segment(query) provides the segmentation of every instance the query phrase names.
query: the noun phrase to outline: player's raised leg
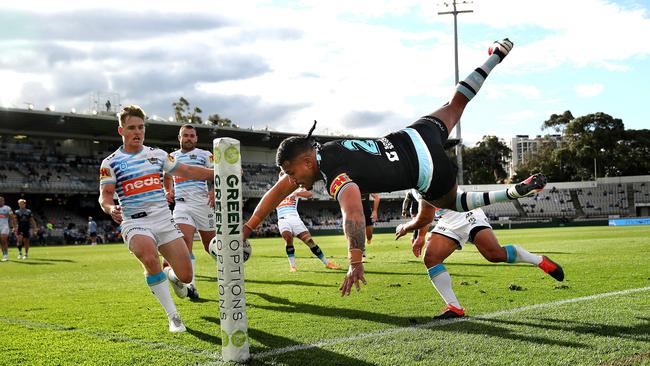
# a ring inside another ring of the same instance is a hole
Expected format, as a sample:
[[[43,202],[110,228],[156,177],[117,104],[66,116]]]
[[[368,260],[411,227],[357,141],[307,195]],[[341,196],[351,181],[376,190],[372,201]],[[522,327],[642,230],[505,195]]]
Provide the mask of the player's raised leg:
[[[340,265],[328,260],[325,255],[322,251],[320,247],[316,244],[311,235],[309,231],[304,231],[296,236],[305,243],[309,247],[311,251],[327,268],[332,269],[341,269]]]
[[[450,133],[460,119],[465,107],[479,91],[485,80],[492,70],[497,65],[506,57],[513,47],[513,43],[507,38],[501,41],[494,42],[493,46],[488,50],[489,56],[485,62],[479,66],[463,80],[459,82],[453,95],[450,101],[442,107],[429,115],[443,122]]]
[[[136,235],[129,241],[129,248],[142,264],[145,270],[145,279],[152,293],[159,302],[165,311],[169,321],[169,328],[170,332],[182,332],[186,330],[181,320],[170,293],[167,276],[162,270],[155,241],[150,237],[143,235]]]

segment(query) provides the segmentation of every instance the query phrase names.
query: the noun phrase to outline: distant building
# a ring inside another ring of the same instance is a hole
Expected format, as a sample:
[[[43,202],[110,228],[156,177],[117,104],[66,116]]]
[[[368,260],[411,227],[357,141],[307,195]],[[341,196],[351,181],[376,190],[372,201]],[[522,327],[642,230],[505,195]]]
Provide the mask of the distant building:
[[[559,146],[562,140],[561,135],[557,134],[549,135],[544,136],[538,135],[534,138],[530,138],[529,135],[517,135],[511,139],[510,148],[512,151],[511,161],[509,165],[509,174],[510,176],[514,175],[516,169],[520,164],[524,163],[529,154],[530,153],[534,153],[539,147],[540,142],[546,138],[550,138]]]

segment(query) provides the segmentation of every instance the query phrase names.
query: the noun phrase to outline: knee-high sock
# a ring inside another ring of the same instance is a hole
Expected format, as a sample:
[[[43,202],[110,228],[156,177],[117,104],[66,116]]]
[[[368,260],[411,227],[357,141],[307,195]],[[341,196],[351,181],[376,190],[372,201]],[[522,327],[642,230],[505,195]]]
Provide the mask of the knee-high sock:
[[[533,254],[518,246],[514,245],[507,245],[503,247],[506,249],[507,257],[507,262],[510,263],[523,262],[532,264],[538,266],[542,260],[542,256],[537,255]]]
[[[452,288],[451,279],[450,275],[443,264],[441,263],[427,269],[428,273],[432,283],[440,295],[446,303],[460,309],[462,308],[458,301],[456,296]]]
[[[146,275],[145,278],[147,283],[150,288],[152,293],[157,299],[164,309],[168,317],[170,317],[177,312],[176,307],[173,301],[171,296],[167,278],[162,271],[157,274],[151,275]]]
[[[285,250],[291,267],[295,267],[296,266],[295,257],[295,250],[294,246],[285,246]]]
[[[495,66],[501,61],[501,57],[495,53],[490,55],[484,64],[478,67],[457,85],[456,91],[465,95],[470,101],[477,94],[486,78]]]
[[[193,252],[190,252],[191,263],[192,269],[192,279],[190,283],[191,285],[195,286],[195,272],[196,260],[194,255]]]
[[[503,202],[511,200],[507,193],[507,189],[502,190],[483,192],[463,192],[458,190],[456,194],[456,207],[455,211],[460,212],[465,212],[473,210],[473,209],[485,206],[498,202]]]
[[[307,242],[307,244],[314,255],[319,259],[320,259],[323,264],[327,265],[328,261],[324,254],[318,245],[314,242],[312,238],[310,238]]]

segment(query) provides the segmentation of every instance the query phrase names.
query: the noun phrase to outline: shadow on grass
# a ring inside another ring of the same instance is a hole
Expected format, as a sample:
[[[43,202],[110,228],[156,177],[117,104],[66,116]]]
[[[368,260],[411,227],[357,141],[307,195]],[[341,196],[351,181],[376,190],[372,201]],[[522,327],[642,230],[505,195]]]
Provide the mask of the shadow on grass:
[[[604,324],[563,319],[539,318],[539,323],[498,319],[490,319],[485,321],[496,323],[530,327],[582,334],[587,334],[604,337],[614,337],[644,341],[650,341],[650,318],[637,317],[637,319],[645,321],[645,323],[641,323],[631,326],[624,326],[608,324]]]
[[[265,300],[276,305],[261,305],[256,303],[252,305],[256,308],[293,314],[299,313],[330,317],[338,319],[345,318],[355,320],[362,320],[399,326],[408,326],[414,323],[425,323],[432,319],[429,317],[421,317],[417,318],[403,317],[379,313],[356,309],[341,308],[304,303],[295,302],[289,299],[258,292],[247,292],[248,295],[256,295]]]
[[[526,342],[538,344],[576,348],[589,348],[592,346],[576,342],[565,341],[548,337],[537,336],[529,334],[525,334],[520,330],[515,330],[500,326],[484,323],[486,322],[497,323],[501,323],[501,320],[495,319],[480,319],[480,322],[474,321],[468,321],[451,323],[447,326],[430,327],[430,329],[436,331],[442,331],[459,334],[477,335],[494,337],[499,342],[503,342],[504,339],[508,339],[521,342]],[[517,324],[514,321],[512,325]]]
[[[59,262],[72,263],[76,263],[76,261],[68,259],[58,259],[40,258],[30,258],[25,261],[30,261],[49,262]]]
[[[279,336],[256,329],[248,329],[249,337],[263,344],[266,348],[259,349],[253,348],[251,353],[256,353],[270,351],[279,347],[296,347],[298,350],[291,352],[287,352],[276,355],[270,355],[261,359],[254,359],[248,364],[252,365],[267,364],[267,363],[274,364],[280,363],[282,364],[299,366],[313,364],[314,360],[318,360],[318,365],[354,365],[369,366],[373,364],[355,358],[319,348],[310,348],[300,351],[300,347],[306,344],[297,342],[289,338]]]
[[[295,347],[296,351],[288,351],[274,355],[269,355],[261,359],[253,359],[246,364],[250,365],[264,364],[278,360],[283,364],[292,365],[307,365],[312,363],[317,359],[319,365],[372,365],[363,361],[318,348],[311,348],[306,344],[284,337],[276,335],[260,330],[249,328],[248,333],[249,338],[256,340],[264,346],[262,347],[251,346],[251,354],[268,352],[278,348]],[[217,345],[221,345],[221,337],[214,336],[188,328],[187,331],[198,338],[210,343]],[[220,326],[220,320],[215,317],[201,316],[202,319]],[[302,354],[297,352],[304,347],[304,351]]]

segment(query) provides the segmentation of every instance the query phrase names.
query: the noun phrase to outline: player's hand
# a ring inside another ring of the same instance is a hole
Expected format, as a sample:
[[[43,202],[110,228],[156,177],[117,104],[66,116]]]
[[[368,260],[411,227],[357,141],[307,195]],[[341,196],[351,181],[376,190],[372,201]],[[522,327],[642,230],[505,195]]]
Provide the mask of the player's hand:
[[[209,207],[213,208],[214,209],[215,202],[214,191],[209,191],[208,194],[208,203]]]
[[[405,235],[408,233],[407,227],[407,223],[405,223],[398,225],[396,228],[395,236],[395,240],[396,240]]]
[[[353,285],[356,286],[357,292],[360,291],[361,287],[359,281],[360,281],[365,285],[367,285],[367,282],[364,277],[364,270],[363,263],[359,262],[359,263],[350,264],[348,271],[340,288],[341,294],[343,296],[349,295],[351,291]]]
[[[424,246],[425,242],[424,238],[420,235],[415,239],[411,241],[412,251],[415,256],[419,258],[420,255]]]
[[[378,217],[378,215],[376,211],[373,211],[371,214],[371,219],[373,223],[377,221]]]
[[[116,205],[112,207],[110,211],[110,214],[112,218],[117,224],[121,224],[122,220],[123,222],[122,214],[122,210],[120,205]]]
[[[167,191],[166,194],[166,199],[169,204],[175,203],[174,202],[174,192],[173,190],[171,191]]]

